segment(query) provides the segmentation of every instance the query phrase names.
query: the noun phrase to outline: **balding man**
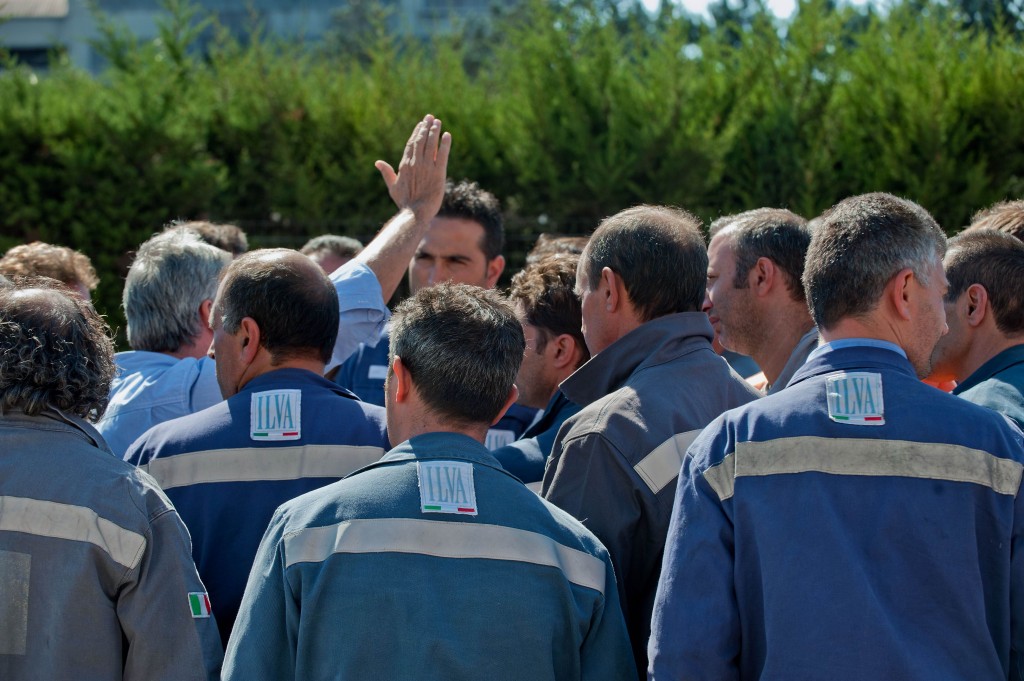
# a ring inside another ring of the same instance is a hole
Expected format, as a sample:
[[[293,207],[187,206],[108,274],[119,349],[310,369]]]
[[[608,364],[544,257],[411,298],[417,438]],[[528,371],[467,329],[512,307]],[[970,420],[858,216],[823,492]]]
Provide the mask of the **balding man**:
[[[688,450],[680,477],[653,622],[649,668],[654,679],[895,679],[908,680],[1021,678],[1024,649],[1024,497],[1021,493],[1024,436],[1000,415],[929,387],[919,380],[929,373],[933,347],[946,330],[943,300],[947,285],[941,262],[947,239],[932,217],[918,205],[884,193],[848,198],[824,214],[812,237],[802,283],[824,341],[781,393],[728,412],[707,427]]]
[[[965,230],[951,241],[943,263],[950,286],[946,296],[946,317],[950,332],[939,341],[933,354],[931,382],[957,381],[957,386],[952,392],[970,401],[1000,411],[1024,428],[1024,244],[1009,234],[991,229]]]
[[[708,255],[707,288],[703,306],[724,349],[752,357],[763,373],[768,395],[781,390],[817,345],[817,330],[808,310],[801,280],[810,233],[803,218],[787,210],[763,208],[717,219],[711,228]]]
[[[277,506],[289,499],[338,479],[380,458],[388,446],[383,409],[362,403],[322,375],[337,336],[337,295],[326,274],[310,258],[289,249],[253,251],[234,261],[226,271],[210,313],[217,382],[226,401],[198,413],[158,425],[139,438],[127,451],[128,460],[147,469],[168,493],[192,534],[194,558],[217,612],[223,638],[227,641],[262,532]]]
[[[216,680],[223,651],[190,553],[188,531],[153,479],[114,457],[90,422],[103,410],[114,370],[113,347],[107,327],[91,306],[50,279],[0,286],[0,478],[0,679],[184,681]]]
[[[646,649],[655,590],[682,452],[700,429],[725,410],[759,397],[711,348],[712,329],[701,307],[708,259],[698,220],[682,210],[656,206],[637,206],[605,219],[593,234],[578,263],[576,288],[581,298],[583,336],[593,357],[560,385],[565,397],[584,408],[565,422],[557,435],[543,478],[543,496],[585,523],[607,546],[615,565],[620,597],[640,674],[646,670]]]

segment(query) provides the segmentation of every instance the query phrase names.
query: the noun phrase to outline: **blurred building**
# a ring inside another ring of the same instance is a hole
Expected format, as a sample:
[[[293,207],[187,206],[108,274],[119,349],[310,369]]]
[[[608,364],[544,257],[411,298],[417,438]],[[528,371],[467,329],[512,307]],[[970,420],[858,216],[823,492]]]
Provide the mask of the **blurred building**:
[[[216,17],[217,22],[243,41],[253,26],[260,25],[268,35],[317,43],[331,30],[338,28],[338,21],[358,21],[371,14],[386,13],[388,26],[397,33],[422,38],[447,32],[462,21],[487,20],[495,3],[506,6],[512,3],[507,0],[316,0],[191,0],[195,6]],[[46,68],[51,54],[64,54],[74,65],[96,73],[105,66],[104,59],[89,43],[97,36],[96,23],[86,0],[0,0],[0,44],[19,61],[37,68]],[[92,4],[113,21],[125,27],[141,41],[157,38],[157,18],[166,12],[155,0],[94,0]],[[348,30],[359,30],[359,26],[348,26]]]

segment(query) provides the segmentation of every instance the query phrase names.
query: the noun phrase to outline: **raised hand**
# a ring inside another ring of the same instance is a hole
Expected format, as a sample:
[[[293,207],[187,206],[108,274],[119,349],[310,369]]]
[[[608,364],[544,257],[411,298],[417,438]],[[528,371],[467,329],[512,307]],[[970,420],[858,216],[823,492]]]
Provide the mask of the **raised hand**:
[[[439,209],[444,195],[446,171],[451,145],[451,133],[441,131],[441,121],[428,114],[416,127],[409,138],[397,172],[386,161],[378,160],[375,165],[382,175],[392,199],[400,210],[411,210],[419,224],[425,223],[432,219]]]

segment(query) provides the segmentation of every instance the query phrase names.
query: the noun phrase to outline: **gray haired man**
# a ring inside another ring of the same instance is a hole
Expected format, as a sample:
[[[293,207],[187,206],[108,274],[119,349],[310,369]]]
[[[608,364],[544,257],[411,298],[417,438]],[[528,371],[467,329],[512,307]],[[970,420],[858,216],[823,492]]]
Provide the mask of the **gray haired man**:
[[[151,478],[114,457],[90,422],[103,410],[114,370],[113,349],[108,330],[90,306],[51,280],[27,281],[0,290],[0,474],[0,679],[182,681],[216,679],[222,655],[220,640],[204,589],[191,558],[189,535],[177,513]]]
[[[725,349],[751,356],[763,372],[766,393],[770,394],[785,388],[791,377],[818,344],[818,332],[809,313],[801,279],[811,235],[804,219],[788,210],[763,208],[717,219],[711,226],[708,253],[707,288],[703,306],[721,343]]]
[[[824,214],[811,239],[802,283],[824,343],[815,350],[784,391],[730,411],[709,425],[687,450],[679,481],[654,613],[649,668],[654,679],[896,679],[1021,679],[1024,644],[1024,437],[1003,416],[924,385],[919,379],[929,373],[933,348],[946,331],[942,258],[947,243],[941,228],[920,205],[885,193],[847,198]]]
[[[201,248],[188,233],[175,229],[146,241],[129,271],[124,297],[131,352],[117,354],[119,372],[113,386],[108,411],[98,427],[115,452],[122,457],[135,439],[156,424],[210,407],[221,400],[212,360],[205,356],[210,346],[209,313],[221,268],[232,259],[228,253]],[[439,207],[443,197],[450,136],[441,132],[441,122],[428,114],[415,128],[410,138],[398,173],[383,161],[376,162],[391,196],[399,210],[373,241],[354,258],[330,275],[339,299],[340,312],[338,334],[327,372],[338,366],[364,341],[377,340],[389,313],[385,303],[400,283],[405,267]],[[432,152],[431,163],[414,164],[412,158],[428,149]]]

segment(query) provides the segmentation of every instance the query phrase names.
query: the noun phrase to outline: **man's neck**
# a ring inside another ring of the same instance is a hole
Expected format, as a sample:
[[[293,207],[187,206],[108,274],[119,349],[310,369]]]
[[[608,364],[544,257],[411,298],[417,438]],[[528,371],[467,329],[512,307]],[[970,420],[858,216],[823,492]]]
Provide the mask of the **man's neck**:
[[[813,320],[806,314],[801,315],[789,315],[775,321],[758,349],[751,356],[763,372],[769,385],[774,384],[782,372],[799,342],[814,326]]]
[[[182,346],[177,350],[172,352],[166,352],[162,353],[177,359],[184,359],[189,358],[200,359],[207,356],[207,351],[199,348],[193,344]]]
[[[958,383],[963,383],[987,362],[1002,352],[1012,347],[1024,344],[1024,336],[1008,337],[999,333],[991,335],[976,335],[971,344],[968,351],[959,368],[955,377]]]
[[[309,371],[323,377],[325,367],[323,363],[317,360],[301,358],[289,358],[273,364],[269,361],[256,362],[249,366],[243,375],[243,379],[238,386],[238,390],[244,389],[247,384],[258,377],[271,372],[283,369],[299,369]]]

